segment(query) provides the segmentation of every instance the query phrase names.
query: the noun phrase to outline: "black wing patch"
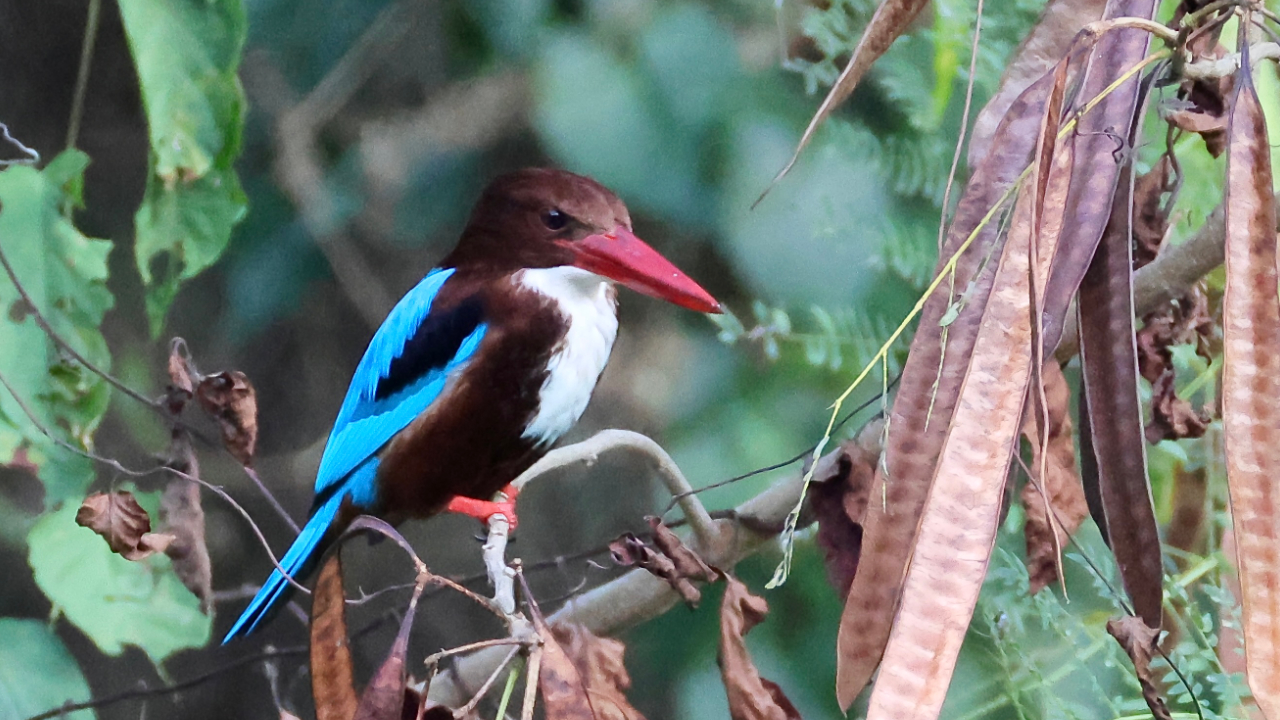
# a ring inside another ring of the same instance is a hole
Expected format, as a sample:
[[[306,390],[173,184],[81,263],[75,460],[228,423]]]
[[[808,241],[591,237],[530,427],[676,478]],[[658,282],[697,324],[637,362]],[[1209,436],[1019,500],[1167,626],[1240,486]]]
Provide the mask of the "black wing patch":
[[[406,342],[400,353],[392,361],[385,376],[380,379],[375,389],[374,402],[387,398],[408,387],[428,372],[442,368],[455,357],[462,343],[483,321],[483,304],[477,295],[464,300],[455,307],[442,311],[432,310]]]

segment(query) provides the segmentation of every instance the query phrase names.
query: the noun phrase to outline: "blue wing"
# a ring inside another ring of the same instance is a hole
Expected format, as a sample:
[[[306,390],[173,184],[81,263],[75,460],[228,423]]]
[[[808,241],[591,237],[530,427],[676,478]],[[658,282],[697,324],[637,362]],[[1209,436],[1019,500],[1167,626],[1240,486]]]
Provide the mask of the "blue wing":
[[[479,298],[468,298],[446,310],[431,313],[434,300],[454,270],[434,270],[398,302],[374,336],[356,370],[326,446],[316,480],[316,497],[311,517],[280,563],[289,576],[299,579],[307,573],[331,538],[330,531],[346,497],[358,507],[369,508],[377,502],[377,452],[437,399],[452,372],[464,365],[474,354],[487,330]],[[251,633],[282,599],[289,586],[286,577],[277,568],[272,573],[224,639],[224,644],[233,638]]]
[[[315,490],[318,495],[328,492],[430,406],[440,394],[450,374],[470,359],[480,344],[486,330],[478,300],[465,301],[446,313],[431,314],[432,303],[441,288],[455,270],[433,270],[400,300],[375,334],[356,370],[332,430],[317,474]]]

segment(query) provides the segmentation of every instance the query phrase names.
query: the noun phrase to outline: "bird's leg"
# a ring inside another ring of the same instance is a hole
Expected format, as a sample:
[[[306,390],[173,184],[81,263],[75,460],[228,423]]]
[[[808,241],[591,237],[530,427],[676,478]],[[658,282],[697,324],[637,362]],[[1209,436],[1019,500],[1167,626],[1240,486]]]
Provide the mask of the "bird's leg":
[[[507,485],[501,492],[507,499],[498,502],[477,499],[461,496],[454,497],[447,505],[445,511],[466,515],[477,519],[484,523],[488,522],[489,518],[495,515],[503,515],[509,524],[512,531],[516,529],[518,522],[516,512],[516,501],[519,490],[512,485]]]

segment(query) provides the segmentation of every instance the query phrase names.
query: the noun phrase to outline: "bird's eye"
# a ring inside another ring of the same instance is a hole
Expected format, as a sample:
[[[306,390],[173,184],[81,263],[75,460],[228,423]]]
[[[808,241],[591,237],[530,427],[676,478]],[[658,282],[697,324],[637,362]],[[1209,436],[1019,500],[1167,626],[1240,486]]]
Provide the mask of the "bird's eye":
[[[549,229],[555,231],[561,230],[567,226],[569,221],[569,216],[558,209],[551,209],[543,212],[541,219],[544,225]]]

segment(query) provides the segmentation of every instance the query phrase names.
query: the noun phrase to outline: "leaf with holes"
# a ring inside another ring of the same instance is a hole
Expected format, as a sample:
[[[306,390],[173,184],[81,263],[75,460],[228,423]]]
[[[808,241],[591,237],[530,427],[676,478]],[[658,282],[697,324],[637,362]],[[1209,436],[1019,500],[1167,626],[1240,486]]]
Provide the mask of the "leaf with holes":
[[[22,165],[0,172],[0,247],[22,286],[55,331],[91,362],[109,369],[110,354],[99,328],[114,300],[106,286],[111,242],[84,237],[62,213],[62,207],[80,205],[79,189],[88,158],[77,150],[61,153],[41,171]],[[107,407],[111,389],[100,377],[65,359],[40,328],[7,273],[0,273],[0,348],[24,350],[0,352],[0,374],[35,417],[34,423],[17,399],[0,388],[0,466],[17,462],[37,473],[45,487],[45,508],[81,499],[93,478],[92,462],[55,445],[38,427],[36,423],[74,446],[87,449]]]
[[[163,0],[120,0],[120,14],[138,73],[151,148],[150,164],[144,200],[136,215],[135,261],[146,285],[146,309],[153,336],[158,334],[179,285],[209,267],[224,251],[233,228],[246,213],[246,200],[233,166],[240,149],[246,101],[236,72],[248,28],[242,0],[214,0],[174,3]]]

